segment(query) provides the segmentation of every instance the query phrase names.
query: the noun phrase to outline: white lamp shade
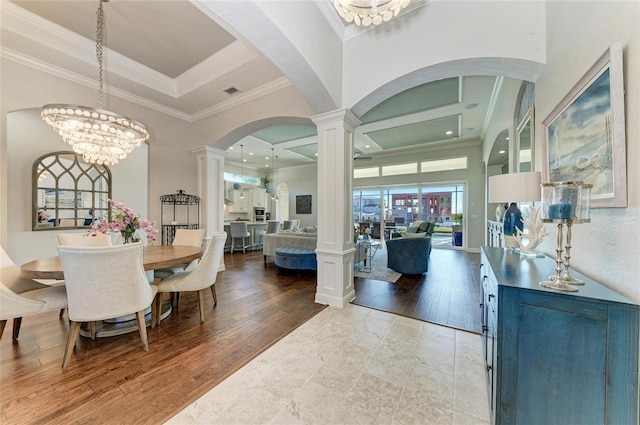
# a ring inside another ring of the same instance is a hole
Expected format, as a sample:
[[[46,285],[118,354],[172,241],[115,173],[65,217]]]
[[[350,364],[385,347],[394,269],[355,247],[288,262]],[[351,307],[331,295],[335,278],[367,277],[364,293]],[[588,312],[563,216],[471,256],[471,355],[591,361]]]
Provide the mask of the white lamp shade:
[[[537,171],[529,172],[502,174],[489,177],[489,188],[488,203],[524,202],[541,201],[541,173]]]

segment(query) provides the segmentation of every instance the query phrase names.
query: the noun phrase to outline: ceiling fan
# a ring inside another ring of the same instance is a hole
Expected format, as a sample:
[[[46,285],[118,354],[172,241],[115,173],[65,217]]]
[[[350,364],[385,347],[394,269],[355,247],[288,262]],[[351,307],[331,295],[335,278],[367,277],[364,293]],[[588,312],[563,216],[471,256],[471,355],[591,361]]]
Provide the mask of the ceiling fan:
[[[353,160],[356,161],[371,161],[373,157],[369,156],[364,156],[363,153],[360,152],[356,152],[354,155]]]

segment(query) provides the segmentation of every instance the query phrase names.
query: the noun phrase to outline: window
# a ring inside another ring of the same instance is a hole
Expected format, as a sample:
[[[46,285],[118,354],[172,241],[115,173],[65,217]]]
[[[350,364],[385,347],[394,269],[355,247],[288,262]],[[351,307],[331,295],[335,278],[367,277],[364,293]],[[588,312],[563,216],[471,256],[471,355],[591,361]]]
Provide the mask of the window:
[[[261,181],[260,177],[249,176],[232,173],[224,172],[224,180],[232,182],[235,182],[247,184],[261,186]]]
[[[354,179],[360,178],[373,177],[378,177],[380,174],[379,167],[374,167],[358,168],[354,169]]]
[[[417,173],[417,163],[413,162],[411,163],[391,165],[387,165],[382,167],[382,175],[385,176],[401,175],[408,174],[413,174]]]
[[[89,227],[96,219],[100,219],[108,214],[109,207],[108,201],[111,197],[111,172],[107,166],[81,162],[81,157],[72,152],[56,152],[43,156],[34,162],[32,171],[33,187],[33,230],[39,230],[56,229],[61,227],[70,228],[78,228]]]
[[[426,161],[421,162],[421,172],[424,173],[429,172],[446,171],[464,169],[468,168],[467,161],[467,157],[459,157],[457,158],[453,158],[440,160]]]

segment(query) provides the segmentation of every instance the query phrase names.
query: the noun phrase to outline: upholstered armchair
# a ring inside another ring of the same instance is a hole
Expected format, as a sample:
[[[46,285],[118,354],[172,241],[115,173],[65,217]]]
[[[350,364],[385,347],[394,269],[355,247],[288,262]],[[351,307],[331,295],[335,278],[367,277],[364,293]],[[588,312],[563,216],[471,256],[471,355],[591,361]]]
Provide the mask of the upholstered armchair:
[[[387,267],[404,274],[421,274],[428,271],[428,263],[431,250],[431,236],[416,238],[406,238],[392,239],[386,242],[388,261]]]

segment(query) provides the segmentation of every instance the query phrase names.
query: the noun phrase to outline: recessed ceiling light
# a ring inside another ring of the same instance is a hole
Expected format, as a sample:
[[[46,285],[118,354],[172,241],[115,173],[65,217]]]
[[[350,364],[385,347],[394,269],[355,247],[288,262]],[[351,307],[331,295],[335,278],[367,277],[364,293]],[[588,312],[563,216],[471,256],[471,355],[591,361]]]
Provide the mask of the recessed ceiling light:
[[[247,162],[247,159],[243,159],[243,162]]]
[[[232,146],[227,149],[232,150],[235,148]]]
[[[318,155],[318,153],[316,153],[313,155],[317,157]]]
[[[265,167],[269,167],[269,164],[266,164]]]
[[[505,136],[505,140],[507,140],[507,141],[511,139],[507,136],[506,138]]]
[[[444,134],[449,135],[453,134],[453,131],[450,130],[448,131]]]
[[[507,152],[504,150],[499,151],[500,154],[503,154]]]
[[[370,148],[370,145],[365,145],[365,148]]]
[[[265,157],[266,161],[267,160],[271,159],[269,157]]]
[[[472,103],[465,105],[464,109],[473,109],[477,107],[479,105],[476,103]]]
[[[249,154],[250,156],[254,154],[252,153],[251,151]]]

